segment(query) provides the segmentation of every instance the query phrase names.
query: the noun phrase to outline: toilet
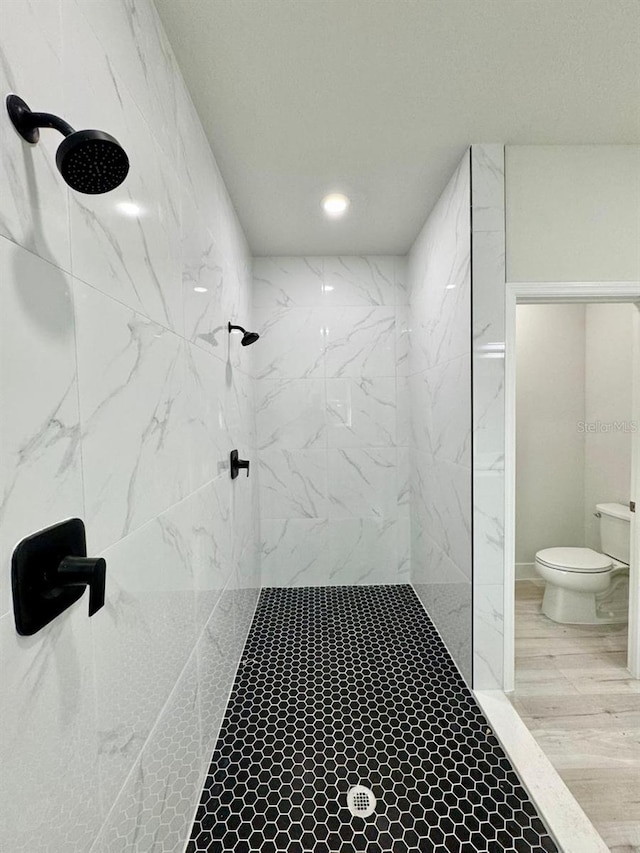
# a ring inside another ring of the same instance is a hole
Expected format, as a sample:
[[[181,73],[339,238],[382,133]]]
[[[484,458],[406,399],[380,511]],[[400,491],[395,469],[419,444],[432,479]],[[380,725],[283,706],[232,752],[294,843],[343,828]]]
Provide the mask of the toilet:
[[[535,562],[536,571],[546,582],[541,612],[554,621],[567,624],[593,624],[627,622],[627,599],[616,607],[609,606],[613,591],[622,583],[627,584],[630,558],[630,533],[631,511],[627,506],[616,503],[603,503],[596,506],[596,515],[600,520],[600,542],[602,553],[583,547],[554,547],[537,551]]]

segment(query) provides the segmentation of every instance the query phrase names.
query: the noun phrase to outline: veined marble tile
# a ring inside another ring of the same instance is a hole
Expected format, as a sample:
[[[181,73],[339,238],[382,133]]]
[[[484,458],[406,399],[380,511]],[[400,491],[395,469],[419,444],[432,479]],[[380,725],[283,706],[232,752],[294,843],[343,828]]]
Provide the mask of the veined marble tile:
[[[471,155],[473,226],[474,232],[504,232],[505,225],[504,196],[504,146],[500,144],[473,144],[471,148]]]
[[[126,84],[149,125],[152,134],[158,141],[167,155],[175,155],[177,144],[176,100],[176,77],[179,73],[170,47],[154,6],[150,0],[136,0],[135,5],[128,2],[105,0],[70,0],[82,9],[99,42],[100,60],[105,56]],[[106,89],[98,94],[109,94]]]
[[[327,406],[327,425],[328,445],[335,448],[358,447],[391,447],[396,445],[396,380],[390,376],[372,379],[327,379],[326,384]]]
[[[257,379],[287,379],[324,377],[324,364],[327,335],[327,310],[310,308],[259,308],[254,311],[253,325],[261,336],[255,359],[255,375]]]
[[[327,342],[326,353],[326,377],[396,377],[395,328],[395,308],[389,307],[355,308],[328,309],[326,313]]]
[[[98,551],[121,538],[187,494],[189,477],[187,450],[184,441],[184,392],[185,370],[183,341],[174,334],[76,280],[75,288],[78,359],[81,367],[79,378],[84,486],[89,547]]]
[[[397,520],[397,583],[411,583],[411,522],[409,517],[400,516]]]
[[[62,4],[66,43],[64,72],[65,76],[66,116],[77,115],[83,126],[105,128],[121,142],[130,160],[130,171],[124,182],[112,192],[100,195],[70,193],[71,252],[74,275],[157,322],[182,334],[184,329],[182,297],[180,286],[180,187],[175,156],[170,159],[159,149],[138,107],[112,64],[113,56],[106,54],[100,34],[96,35],[74,0]],[[93,24],[106,3],[91,4],[91,19]],[[78,64],[83,66],[83,74],[78,74]]]
[[[279,380],[263,379],[256,382],[256,413],[258,446],[261,450],[278,448],[294,450],[326,448],[327,432],[325,406],[325,379],[291,379]]]
[[[394,256],[394,273],[396,289],[396,306],[409,306],[410,286],[408,262],[408,256]]]
[[[503,684],[504,600],[504,589],[502,584],[485,585],[474,583],[474,627],[474,686],[478,689],[500,689]]]
[[[428,439],[432,453],[439,458],[463,465],[470,465],[471,453],[471,367],[468,355],[451,360],[426,372],[423,376],[426,383],[426,399],[430,412],[426,419],[429,431]]]
[[[0,123],[0,184],[3,188],[0,215],[0,234],[66,270],[70,270],[70,254],[68,228],[68,189],[55,164],[55,155],[61,136],[54,130],[41,130],[39,145],[31,145],[22,139],[9,121],[4,105],[4,95],[15,92],[26,101],[33,110],[45,110],[65,116],[63,94],[61,5],[60,1],[43,3],[38,0],[4,3],[0,36],[0,85],[3,97],[3,119]]]
[[[102,553],[107,562],[107,593],[105,607],[92,618],[100,747],[101,790],[106,809],[110,808],[135,762],[195,643],[195,569],[197,544],[192,540],[191,520],[197,499],[190,497],[191,507],[174,507]]]
[[[502,471],[481,471],[475,470],[474,475],[474,583],[479,584],[501,584],[504,576],[504,476]]]
[[[397,460],[396,448],[350,448],[330,450],[328,456],[328,481],[329,517],[333,519],[374,517],[380,519],[391,519],[397,517],[397,484],[396,480]]]
[[[409,307],[405,305],[396,306],[396,373],[398,377],[404,377],[408,375],[410,370],[411,323],[411,316]]]
[[[234,584],[230,582],[222,594],[199,639],[196,649],[198,672],[198,696],[202,738],[202,758],[201,771],[204,775],[208,769],[233,682],[238,658],[242,647],[238,650],[235,633]]]
[[[331,307],[395,305],[397,300],[395,277],[395,261],[393,256],[343,256],[343,257],[324,257],[324,273],[323,304]]]
[[[328,581],[330,585],[389,584],[398,582],[397,541],[398,530],[396,521],[389,519],[382,520],[369,518],[350,518],[329,520],[329,566]]]
[[[96,710],[91,647],[91,624],[87,617],[87,594],[35,636],[18,637],[12,614],[6,614],[0,621],[0,715],[3,731],[0,743],[0,849],[17,853],[79,849],[88,850],[99,830],[103,817],[99,792],[98,751],[95,723]]]
[[[199,715],[197,658],[193,655],[177,683],[169,701],[107,819],[97,842],[100,853],[121,853],[125,851],[181,851],[186,844],[202,779],[202,747]]]
[[[234,524],[232,484],[227,471],[190,495],[159,518],[177,540],[177,545],[182,545],[181,552],[187,547],[195,593],[195,631],[197,636],[207,622],[233,572],[234,566],[234,540],[241,534]]]
[[[473,339],[475,347],[492,343],[504,344],[505,314],[505,240],[504,231],[477,232],[474,226],[473,240],[473,287],[474,291],[473,312]],[[500,350],[486,350],[498,355]]]
[[[187,343],[185,347],[186,353],[186,429],[190,436],[189,444],[184,451],[189,463],[191,476],[190,482],[193,489],[229,470],[229,454],[231,449],[238,448],[243,459],[255,442],[252,387],[252,380],[246,374],[195,346]]]
[[[0,578],[0,615],[11,608],[10,565],[13,548],[24,537],[67,517],[82,516],[84,511],[80,457],[80,425],[78,408],[72,282],[71,276],[0,236],[0,400],[0,481],[0,558],[3,568]]]
[[[262,518],[325,518],[327,514],[327,458],[325,450],[307,450],[297,451],[270,449],[261,451],[259,459],[260,502]]]
[[[410,377],[404,376],[397,376],[396,381],[396,443],[398,447],[407,447],[411,444],[412,438],[412,421],[411,416],[412,402],[410,388]]]
[[[324,259],[320,257],[257,257],[253,263],[253,305],[260,308],[320,307],[323,303],[324,290],[323,285]]]
[[[398,513],[399,517],[404,517],[409,518],[411,506],[411,450],[407,447],[397,447],[397,497]]]
[[[261,524],[262,552],[261,561],[262,585],[266,587],[273,586],[308,586],[327,585],[329,572],[328,537],[329,522],[325,519],[262,519]]]

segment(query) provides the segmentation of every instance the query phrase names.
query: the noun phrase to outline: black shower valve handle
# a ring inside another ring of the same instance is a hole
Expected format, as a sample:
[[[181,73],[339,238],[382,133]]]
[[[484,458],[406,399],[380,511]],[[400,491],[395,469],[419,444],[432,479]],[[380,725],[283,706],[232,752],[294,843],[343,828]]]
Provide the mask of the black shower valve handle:
[[[238,450],[235,449],[230,452],[230,469],[231,479],[235,479],[238,477],[240,469],[246,470],[247,474],[246,476],[249,477],[250,462],[247,460],[239,459]]]
[[[68,556],[63,559],[55,570],[47,575],[47,579],[52,591],[61,588],[67,588],[76,587],[80,588],[89,587],[89,601],[88,616],[92,616],[104,606],[105,600],[106,572],[106,561],[102,558]]]

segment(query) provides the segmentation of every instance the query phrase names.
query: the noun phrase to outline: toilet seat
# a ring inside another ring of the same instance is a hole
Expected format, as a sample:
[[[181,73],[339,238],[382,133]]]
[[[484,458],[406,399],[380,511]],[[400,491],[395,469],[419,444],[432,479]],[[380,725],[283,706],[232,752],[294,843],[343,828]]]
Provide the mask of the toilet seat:
[[[564,571],[580,573],[601,573],[610,571],[613,566],[613,560],[608,556],[585,547],[557,547],[540,550],[536,555],[536,561],[549,568]]]

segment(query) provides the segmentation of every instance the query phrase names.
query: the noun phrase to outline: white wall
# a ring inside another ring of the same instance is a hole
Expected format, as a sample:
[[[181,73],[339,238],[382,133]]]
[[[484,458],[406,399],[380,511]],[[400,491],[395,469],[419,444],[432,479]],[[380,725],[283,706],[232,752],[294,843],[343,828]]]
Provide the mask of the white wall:
[[[584,546],[585,435],[579,425],[585,418],[585,306],[581,304],[539,305],[517,306],[517,366],[516,439],[517,466],[516,489],[516,564],[533,564],[535,553],[542,548],[557,546]]]
[[[471,560],[471,367],[470,240],[471,199],[470,192],[470,156],[467,152],[426,222],[409,256],[410,316],[409,392],[411,412],[410,468],[411,472],[411,581],[465,678],[470,682],[472,665]]]
[[[78,127],[100,127],[120,138],[131,160],[131,173],[122,187],[104,196],[85,196],[68,190],[54,164],[59,134],[45,129],[37,146],[24,144],[3,113],[0,117],[0,436],[0,849],[20,853],[121,853],[126,850],[182,851],[256,598],[257,574],[256,479],[230,481],[226,463],[230,448],[255,456],[250,352],[229,341],[225,324],[230,317],[250,325],[250,257],[224,186],[150,0],[73,1],[4,2],[0,32],[0,90],[20,93],[35,109],[55,111]],[[10,563],[13,546],[24,536],[74,514],[86,520],[90,552],[107,558],[107,605],[91,619],[87,618],[87,595],[33,638],[16,635],[11,602]],[[126,217],[116,205],[123,200],[140,205],[139,218]]]
[[[576,146],[506,146],[506,193],[507,281],[640,281],[640,145]]]
[[[585,540],[588,547],[599,548],[598,520],[594,517],[595,505],[600,502],[629,503],[631,487],[632,441],[631,425],[632,418],[633,344],[633,320],[638,308],[629,304],[593,304],[586,307],[586,373],[585,422],[590,425],[585,433]]]
[[[407,298],[404,257],[353,257],[257,258],[254,262],[254,323],[262,338],[256,348],[257,402],[263,585],[268,586],[293,586],[400,582],[409,578],[408,415],[406,403],[407,341]]]

